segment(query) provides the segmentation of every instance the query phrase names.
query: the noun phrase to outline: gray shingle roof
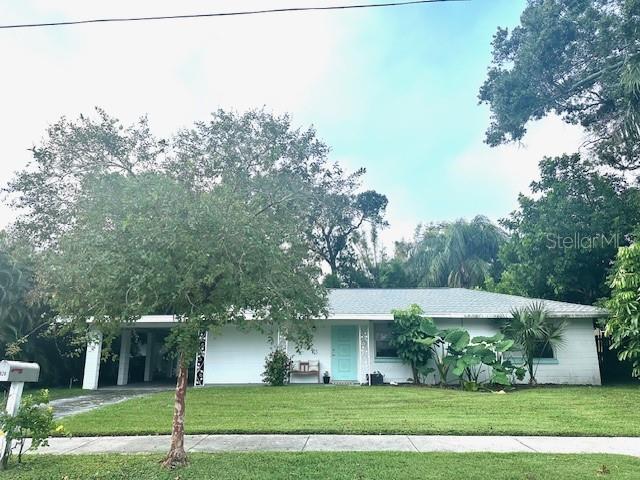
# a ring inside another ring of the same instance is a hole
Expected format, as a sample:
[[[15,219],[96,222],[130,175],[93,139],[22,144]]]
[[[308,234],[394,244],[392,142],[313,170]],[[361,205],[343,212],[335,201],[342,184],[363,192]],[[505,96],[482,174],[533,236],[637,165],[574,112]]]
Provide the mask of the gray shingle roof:
[[[331,289],[329,293],[329,304],[330,314],[335,317],[342,315],[389,315],[393,309],[406,308],[412,304],[418,304],[428,316],[434,317],[463,318],[467,317],[494,318],[510,316],[512,309],[526,307],[533,302],[543,302],[551,316],[566,317],[603,317],[607,312],[597,307],[570,303],[530,298],[462,288],[417,288],[415,289]]]

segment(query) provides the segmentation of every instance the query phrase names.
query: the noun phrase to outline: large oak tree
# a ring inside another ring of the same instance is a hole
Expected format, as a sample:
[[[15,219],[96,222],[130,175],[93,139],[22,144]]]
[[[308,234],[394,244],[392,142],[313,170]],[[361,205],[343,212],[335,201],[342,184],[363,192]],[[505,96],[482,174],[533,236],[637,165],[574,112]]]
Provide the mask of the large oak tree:
[[[568,123],[581,125],[589,135],[594,154],[599,161],[619,169],[640,169],[640,45],[638,41],[640,29],[640,0],[529,0],[518,25],[511,30],[499,28],[493,39],[493,59],[485,82],[480,91],[480,101],[489,104],[491,111],[491,124],[486,135],[487,144],[494,145],[523,139],[529,121],[540,119],[551,114],[557,114]]]
[[[509,293],[588,304],[608,294],[606,277],[618,247],[627,243],[630,235],[640,218],[640,196],[637,189],[629,186],[620,175],[603,173],[590,162],[576,154],[544,159],[540,164],[541,180],[532,183],[532,196],[519,195],[519,208],[502,222],[511,234],[510,241],[501,249],[500,258],[505,267],[497,289]]]

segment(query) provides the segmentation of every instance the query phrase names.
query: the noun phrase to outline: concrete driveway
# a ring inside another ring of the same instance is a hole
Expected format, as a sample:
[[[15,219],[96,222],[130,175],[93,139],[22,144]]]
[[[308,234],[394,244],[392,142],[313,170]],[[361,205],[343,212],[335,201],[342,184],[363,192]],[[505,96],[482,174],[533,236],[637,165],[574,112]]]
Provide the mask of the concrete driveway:
[[[107,405],[118,403],[135,397],[174,389],[169,385],[130,385],[118,387],[107,387],[96,390],[87,390],[86,395],[60,399],[51,401],[50,404],[54,409],[54,416],[56,419],[92,410]]]

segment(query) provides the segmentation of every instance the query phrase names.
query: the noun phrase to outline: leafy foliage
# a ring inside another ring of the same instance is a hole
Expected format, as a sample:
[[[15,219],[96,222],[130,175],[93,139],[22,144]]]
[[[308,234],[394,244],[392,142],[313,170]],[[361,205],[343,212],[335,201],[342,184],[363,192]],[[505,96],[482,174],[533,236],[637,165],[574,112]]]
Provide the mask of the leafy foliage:
[[[611,347],[617,349],[619,360],[630,361],[633,367],[632,374],[640,378],[640,244],[635,243],[627,247],[620,248],[609,280],[612,291],[611,297],[605,303],[611,316],[607,319],[605,333],[611,337]]]
[[[520,381],[524,377],[525,369],[515,365],[505,357],[505,353],[510,351],[513,347],[515,342],[505,338],[503,334],[499,333],[491,337],[481,336],[470,338],[468,333],[464,330],[452,332],[444,338],[450,342],[448,353],[455,361],[452,373],[460,379],[461,385],[467,389],[477,390],[480,384],[485,381],[500,385],[511,385],[511,377],[516,376]]]
[[[78,338],[71,331],[69,335],[58,336],[59,325],[52,322],[54,315],[46,295],[38,286],[37,277],[37,267],[40,257],[35,251],[22,243],[11,240],[3,234],[0,238],[0,357],[18,360],[38,362],[41,366],[41,383],[48,385],[68,385],[71,379],[80,377],[82,365],[78,357],[81,350],[77,342]]]
[[[366,223],[374,229],[386,225],[383,216],[388,202],[386,196],[373,191],[355,192],[359,185],[359,179],[365,170],[361,170],[347,177],[340,176],[336,179],[332,178],[319,188],[308,221],[312,227],[309,233],[312,248],[318,257],[326,262],[329,266],[332,274],[345,284],[352,284],[351,278],[356,260],[356,254],[355,249],[359,231]]]
[[[179,389],[186,389],[187,359],[194,358],[198,343],[198,332],[217,329],[226,324],[235,323],[241,328],[256,328],[273,337],[278,327],[292,340],[308,346],[311,340],[311,319],[323,314],[326,294],[317,282],[318,270],[309,260],[307,244],[295,216],[286,214],[290,203],[271,209],[271,200],[260,194],[257,187],[252,196],[238,195],[233,185],[221,184],[208,191],[194,191],[163,173],[146,173],[131,177],[115,175],[97,179],[87,186],[77,205],[77,215],[74,227],[60,238],[56,251],[50,254],[48,284],[54,295],[55,306],[61,315],[82,326],[87,318],[93,318],[92,326],[113,335],[120,324],[132,321],[144,314],[174,314],[179,322],[169,334],[168,347],[179,355]],[[180,464],[185,458],[183,451],[175,461]],[[245,321],[245,312],[251,312],[252,320]],[[182,402],[176,411],[183,415],[184,407]],[[183,402],[183,395],[175,399]]]
[[[180,326],[171,337],[175,347],[191,359],[197,347],[192,332],[232,322],[244,324],[243,312],[249,308],[256,320],[251,326],[267,329],[270,321],[286,323],[287,332],[293,338],[308,327],[308,319],[322,311],[325,296],[315,281],[317,269],[307,262],[305,241],[285,210],[261,211],[267,200],[256,193],[252,198],[239,197],[223,184],[210,191],[191,191],[181,183],[161,174],[148,173],[132,177],[113,176],[97,179],[79,201],[76,226],[60,240],[59,248],[50,258],[49,287],[56,292],[55,301],[61,315],[80,323],[87,318],[95,318],[94,327],[114,322],[127,322],[149,313],[173,313],[190,327]],[[299,338],[308,343],[308,333]]]
[[[510,385],[510,379],[514,374],[519,380],[523,378],[524,370],[514,365],[504,357],[504,353],[512,349],[515,341],[507,339],[500,333],[490,337],[484,337],[480,336],[471,338],[469,332],[463,328],[443,329],[438,329],[431,319],[426,319],[427,322],[420,335],[413,336],[413,341],[430,349],[432,358],[436,367],[440,386],[445,386],[448,382],[449,372],[458,378],[463,387],[476,390],[483,381],[487,380],[493,383],[504,385]],[[422,311],[417,305],[413,305],[408,310],[422,316]],[[485,373],[491,373],[486,379],[481,376]]]
[[[378,230],[374,225],[369,232],[358,233],[354,235],[354,242],[356,257],[354,266],[346,271],[347,284],[352,287],[367,288],[401,288],[409,285],[409,279],[403,262],[396,258],[390,258],[385,248],[380,241]],[[327,286],[340,286],[330,283],[331,279],[327,277],[323,283]]]
[[[408,309],[403,309],[393,310],[394,320],[392,327],[392,335],[391,342],[397,348],[398,357],[411,366],[414,383],[421,383],[421,377],[425,377],[434,370],[426,366],[431,357],[431,351],[430,347],[415,340],[429,337],[432,333],[435,326],[430,319],[423,317],[423,313],[418,305],[411,305]]]
[[[520,25],[511,30],[498,29],[493,41],[493,60],[486,80],[480,91],[479,100],[490,105],[492,114],[491,123],[486,135],[486,140],[491,146],[523,138],[527,122],[553,114],[559,115],[568,123],[582,125],[590,135],[594,153],[600,161],[620,169],[636,169],[640,167],[640,54],[638,50],[637,37],[640,26],[640,0],[530,0],[521,16]]]
[[[606,282],[607,269],[614,257],[618,244],[623,245],[636,224],[640,221],[640,197],[636,188],[628,186],[621,176],[601,172],[593,165],[576,154],[544,159],[540,162],[541,180],[531,183],[533,197],[521,195],[519,199],[520,208],[501,223],[510,231],[510,241],[502,246],[499,259],[505,268],[497,285],[489,285],[490,289],[507,293],[587,304],[591,304],[608,293]]]
[[[270,352],[265,359],[265,369],[262,374],[263,382],[271,386],[282,386],[288,383],[290,373],[292,365],[292,360],[284,350],[277,348]]]
[[[537,382],[535,376],[537,365],[535,355],[540,345],[555,348],[563,345],[566,326],[566,321],[550,319],[543,303],[535,302],[526,307],[514,310],[510,319],[505,320],[501,328],[502,332],[508,338],[514,341],[517,348],[521,349],[523,358],[529,375],[529,384],[535,385]]]
[[[61,425],[56,424],[53,418],[53,411],[49,404],[49,395],[47,390],[42,390],[34,395],[26,395],[22,398],[20,407],[16,416],[11,416],[4,412],[0,412],[0,433],[4,435],[6,442],[12,446],[7,455],[0,460],[0,468],[5,469],[11,455],[17,450],[17,463],[21,462],[24,451],[25,441],[30,437],[31,443],[29,450],[35,450],[42,446],[48,446],[48,439],[54,432],[59,434],[63,430]]]
[[[199,332],[235,322],[242,328],[257,328],[272,336],[277,325],[288,338],[305,346],[311,341],[310,319],[324,313],[325,291],[316,281],[320,272],[310,254],[309,214],[324,195],[341,193],[324,187],[346,181],[344,172],[326,162],[327,149],[311,130],[303,131],[293,129],[287,116],[278,117],[260,110],[239,114],[217,111],[208,122],[197,122],[192,129],[180,131],[170,142],[157,140],[151,135],[145,119],[127,129],[100,110],[97,119],[82,116],[76,123],[63,119],[50,129],[48,137],[34,151],[32,166],[19,173],[7,189],[22,212],[15,232],[32,240],[46,255],[45,284],[59,314],[73,321],[68,326],[83,325],[87,317],[110,338],[123,322],[130,322],[145,314],[175,314],[178,321],[166,345],[179,356],[179,369],[172,451],[169,464],[185,462],[182,435],[188,359],[193,359]],[[244,322],[244,313],[251,312],[254,321]],[[358,196],[358,206],[366,202]]]
[[[417,230],[415,240],[411,243],[397,246],[397,249],[405,253],[408,273],[417,286],[442,286],[471,288],[481,286],[489,279],[497,277],[499,270],[497,260],[499,248],[507,239],[506,234],[486,217],[477,216],[470,221],[460,220],[453,222],[425,226]]]
[[[124,127],[117,119],[110,116],[102,109],[96,109],[96,116],[81,116],[75,121],[63,117],[48,128],[45,140],[38,146],[32,148],[33,158],[26,168],[18,172],[5,190],[11,195],[13,206],[25,214],[17,219],[15,227],[21,236],[29,239],[32,244],[40,246],[54,243],[61,234],[73,225],[75,216],[75,204],[84,187],[85,180],[95,176],[115,173],[129,176],[154,168],[167,142],[156,140],[150,132],[147,119],[143,117],[133,125]]]

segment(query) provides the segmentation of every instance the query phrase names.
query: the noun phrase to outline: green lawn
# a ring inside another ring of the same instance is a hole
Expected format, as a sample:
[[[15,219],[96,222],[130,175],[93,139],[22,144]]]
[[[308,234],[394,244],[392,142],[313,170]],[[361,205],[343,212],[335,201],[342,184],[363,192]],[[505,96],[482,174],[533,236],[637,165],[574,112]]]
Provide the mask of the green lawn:
[[[602,387],[564,387],[524,389],[502,395],[490,393],[476,393],[434,388],[396,387],[305,386],[271,387],[215,387],[189,390],[187,396],[186,431],[190,433],[318,433],[388,434],[395,433],[420,434],[511,434],[585,436],[640,436],[640,389],[636,386]],[[173,406],[173,392],[161,392],[63,419],[65,429],[75,435],[133,435],[169,433]]]
[[[2,475],[3,479],[23,480],[128,479],[153,479],[180,480],[213,478],[220,479],[373,479],[377,480],[462,478],[466,480],[483,479],[501,480],[588,479],[637,479],[640,468],[640,459],[626,456],[604,455],[570,455],[514,454],[388,453],[258,453],[192,454],[189,467],[174,471],[166,471],[159,466],[160,455],[28,456],[23,465],[13,467]]]
[[[82,389],[79,387],[74,387],[70,389],[68,388],[49,388],[49,396],[50,400],[56,400],[66,398],[76,397],[84,395],[87,395],[87,391]],[[24,394],[33,393],[37,392],[37,388],[33,391],[27,391],[25,390]]]

